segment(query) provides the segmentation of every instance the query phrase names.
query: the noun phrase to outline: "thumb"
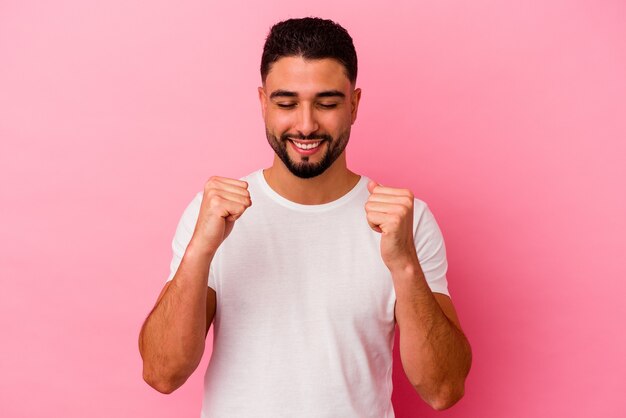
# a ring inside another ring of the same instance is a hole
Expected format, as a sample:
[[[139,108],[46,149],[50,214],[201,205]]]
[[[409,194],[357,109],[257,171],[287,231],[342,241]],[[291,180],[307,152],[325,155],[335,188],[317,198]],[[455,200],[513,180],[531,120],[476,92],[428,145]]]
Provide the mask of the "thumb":
[[[379,184],[372,180],[370,180],[367,185],[368,191],[371,193],[373,193],[374,188],[378,186]]]

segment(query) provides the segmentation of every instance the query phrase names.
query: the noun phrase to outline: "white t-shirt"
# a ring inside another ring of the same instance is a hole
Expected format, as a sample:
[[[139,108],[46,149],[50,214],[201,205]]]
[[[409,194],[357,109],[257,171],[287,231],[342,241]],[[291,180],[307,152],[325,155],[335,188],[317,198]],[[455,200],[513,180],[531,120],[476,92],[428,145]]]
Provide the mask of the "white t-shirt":
[[[236,222],[231,233],[218,249],[210,266],[209,285],[217,293],[217,306],[214,321],[214,345],[205,378],[205,389],[202,418],[302,417],[365,418],[395,417],[391,402],[392,384],[392,353],[395,325],[394,314],[395,294],[391,275],[380,255],[380,235],[368,226],[364,206],[369,196],[367,177],[363,176],[354,188],[336,201],[319,205],[303,205],[289,201],[270,188],[261,169],[243,178],[248,183],[252,204]],[[431,290],[449,295],[446,280],[447,262],[443,238],[435,219],[425,203],[415,198],[414,207],[414,236],[419,261]],[[173,242],[173,256],[169,281],[173,278],[195,227],[203,195],[199,192],[182,215]]]

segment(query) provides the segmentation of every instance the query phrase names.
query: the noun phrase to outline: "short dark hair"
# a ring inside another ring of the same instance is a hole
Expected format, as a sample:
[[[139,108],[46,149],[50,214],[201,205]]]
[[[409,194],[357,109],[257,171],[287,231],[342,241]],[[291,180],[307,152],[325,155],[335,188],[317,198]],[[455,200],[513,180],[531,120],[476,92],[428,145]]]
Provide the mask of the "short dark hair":
[[[353,85],[357,77],[357,57],[352,38],[344,28],[331,20],[314,17],[306,17],[297,19],[289,19],[275,24],[271,29],[266,39],[263,51],[260,68],[262,82],[264,83],[273,63],[283,57],[300,56],[305,59],[314,59],[333,58],[340,62],[345,68],[347,77]]]

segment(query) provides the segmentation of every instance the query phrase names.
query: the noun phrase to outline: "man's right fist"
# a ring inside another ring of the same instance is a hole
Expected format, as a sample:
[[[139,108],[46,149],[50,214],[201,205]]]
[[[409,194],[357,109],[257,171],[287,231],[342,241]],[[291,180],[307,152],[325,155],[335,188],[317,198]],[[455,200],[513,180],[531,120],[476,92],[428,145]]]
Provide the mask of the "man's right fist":
[[[248,184],[244,181],[222,177],[212,176],[205,185],[199,214],[194,233],[193,239],[200,241],[200,245],[214,252],[228,236],[232,230],[234,223],[252,203],[248,189]]]

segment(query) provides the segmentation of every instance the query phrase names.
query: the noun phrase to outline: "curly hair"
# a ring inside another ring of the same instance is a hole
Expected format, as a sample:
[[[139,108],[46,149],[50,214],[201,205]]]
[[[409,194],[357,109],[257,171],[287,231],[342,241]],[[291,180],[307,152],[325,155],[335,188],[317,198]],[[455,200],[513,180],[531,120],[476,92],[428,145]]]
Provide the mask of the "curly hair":
[[[273,63],[284,57],[299,56],[305,59],[317,59],[330,58],[335,59],[341,63],[345,69],[347,77],[354,86],[357,76],[357,57],[352,38],[344,28],[331,20],[314,17],[306,17],[297,19],[289,19],[275,24],[271,29],[265,41],[260,68],[262,82],[264,83]]]

